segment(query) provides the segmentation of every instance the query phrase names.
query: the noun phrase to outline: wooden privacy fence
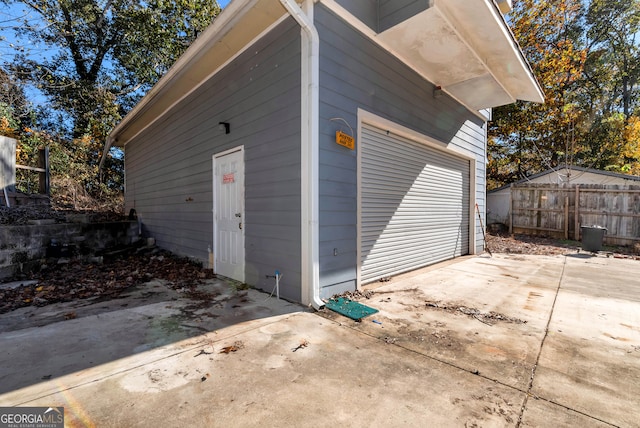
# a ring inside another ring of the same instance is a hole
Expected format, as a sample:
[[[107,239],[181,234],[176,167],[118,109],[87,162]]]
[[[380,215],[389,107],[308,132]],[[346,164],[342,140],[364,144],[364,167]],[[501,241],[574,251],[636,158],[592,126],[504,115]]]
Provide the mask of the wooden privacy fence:
[[[604,242],[609,245],[632,245],[640,240],[640,186],[577,184],[541,184],[526,183],[511,186],[509,233],[539,234],[559,238],[580,240],[581,226],[601,226],[607,229]]]

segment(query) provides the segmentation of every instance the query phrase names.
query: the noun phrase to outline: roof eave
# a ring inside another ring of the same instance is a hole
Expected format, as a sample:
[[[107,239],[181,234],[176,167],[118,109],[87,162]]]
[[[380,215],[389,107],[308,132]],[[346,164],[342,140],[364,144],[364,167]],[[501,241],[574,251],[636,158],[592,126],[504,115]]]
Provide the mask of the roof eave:
[[[213,22],[192,44],[168,71],[110,133],[108,139],[112,145],[121,146],[123,145],[197,87],[218,69],[232,59],[255,38],[285,15],[285,10],[277,0],[234,0],[217,16]]]
[[[376,35],[378,41],[430,81],[441,88],[472,110],[476,111],[511,103],[517,100],[544,102],[544,94],[531,69],[497,5],[493,0],[434,0],[421,12]]]

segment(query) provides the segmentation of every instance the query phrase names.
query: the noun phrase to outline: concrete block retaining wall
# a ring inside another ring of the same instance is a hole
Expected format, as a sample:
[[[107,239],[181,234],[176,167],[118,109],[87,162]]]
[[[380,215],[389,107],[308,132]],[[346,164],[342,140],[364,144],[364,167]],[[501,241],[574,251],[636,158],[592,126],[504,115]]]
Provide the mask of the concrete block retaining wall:
[[[92,256],[108,249],[135,243],[140,239],[137,220],[123,222],[41,224],[0,226],[0,279],[8,278],[24,272],[38,270],[48,256]]]

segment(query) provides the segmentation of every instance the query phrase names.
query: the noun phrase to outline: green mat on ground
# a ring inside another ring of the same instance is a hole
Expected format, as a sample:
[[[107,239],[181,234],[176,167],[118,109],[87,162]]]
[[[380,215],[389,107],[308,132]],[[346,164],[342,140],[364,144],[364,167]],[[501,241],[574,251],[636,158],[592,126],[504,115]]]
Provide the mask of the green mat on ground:
[[[325,305],[328,309],[355,320],[359,320],[367,316],[378,312],[378,310],[361,304],[342,297],[335,299],[329,299]]]

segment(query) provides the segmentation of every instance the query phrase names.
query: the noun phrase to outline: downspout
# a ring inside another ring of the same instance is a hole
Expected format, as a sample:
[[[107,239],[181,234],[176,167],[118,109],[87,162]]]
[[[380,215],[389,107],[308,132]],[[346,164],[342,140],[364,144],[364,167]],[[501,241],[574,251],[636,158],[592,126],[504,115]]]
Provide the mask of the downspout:
[[[101,171],[109,151],[112,146],[113,142],[113,138],[109,136],[106,141],[105,144],[99,165],[99,171]]]
[[[310,305],[317,309],[323,308],[324,304],[320,298],[319,273],[319,223],[318,219],[319,207],[319,164],[319,36],[313,22],[294,0],[280,0],[281,4],[300,26],[302,31],[301,62],[302,73],[301,82],[301,131],[302,135],[301,144],[301,188],[302,192],[301,211],[301,243],[302,261],[301,265],[303,286],[302,293],[302,302]],[[309,6],[309,13],[313,13],[313,2]]]

